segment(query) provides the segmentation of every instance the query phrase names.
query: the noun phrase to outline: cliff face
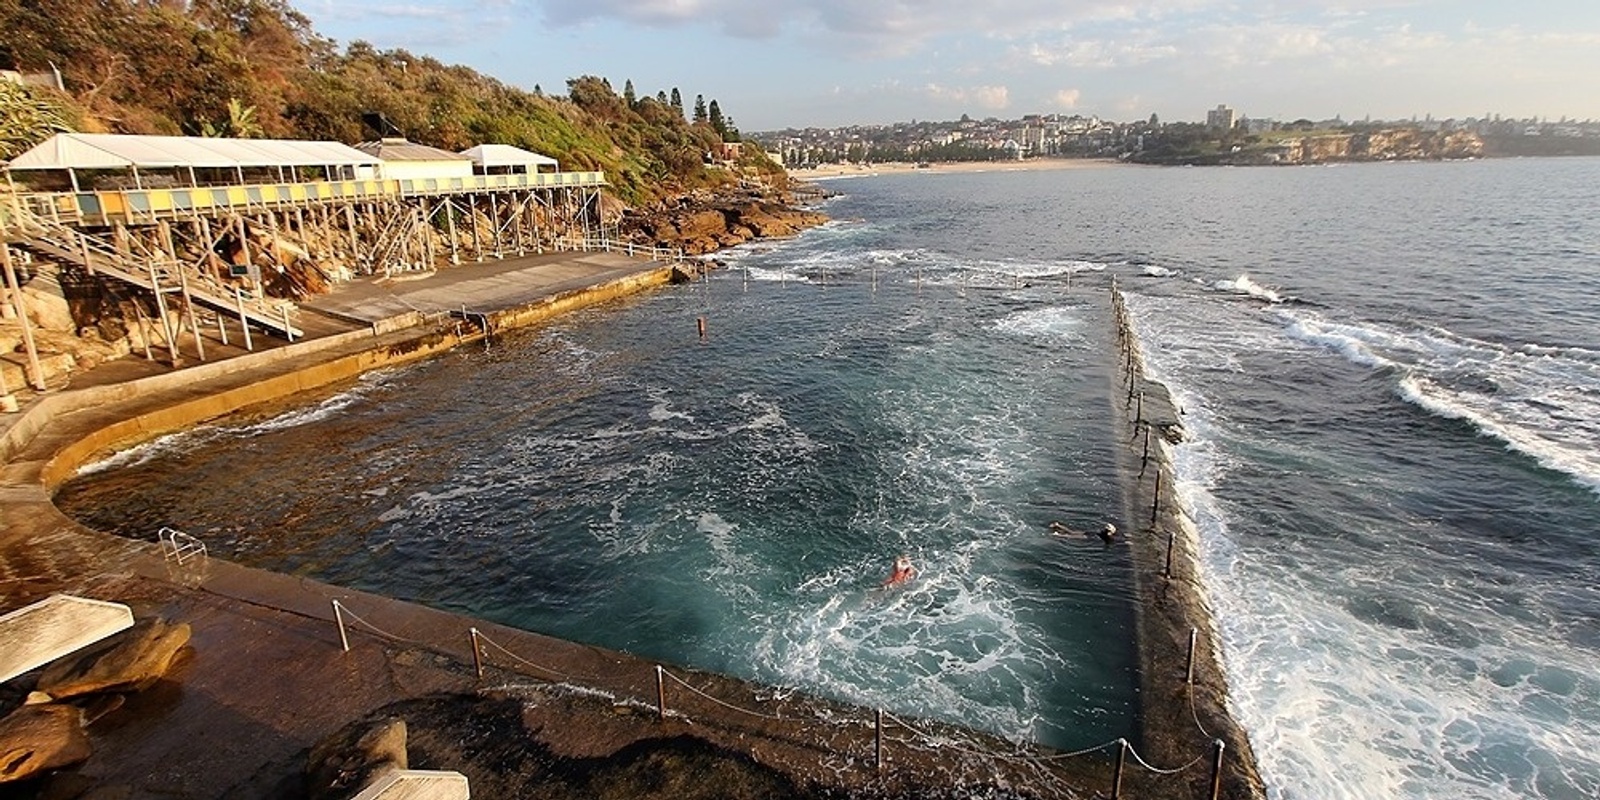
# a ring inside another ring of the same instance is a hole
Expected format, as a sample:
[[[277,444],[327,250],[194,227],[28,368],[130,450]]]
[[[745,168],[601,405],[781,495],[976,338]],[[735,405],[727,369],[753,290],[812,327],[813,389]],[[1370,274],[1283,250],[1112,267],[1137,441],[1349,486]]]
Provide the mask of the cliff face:
[[[1277,145],[1260,151],[1242,151],[1224,163],[1245,164],[1311,164],[1352,161],[1431,160],[1481,157],[1484,153],[1483,139],[1468,131],[1432,132],[1409,128],[1402,128],[1343,134],[1310,136],[1284,140]]]

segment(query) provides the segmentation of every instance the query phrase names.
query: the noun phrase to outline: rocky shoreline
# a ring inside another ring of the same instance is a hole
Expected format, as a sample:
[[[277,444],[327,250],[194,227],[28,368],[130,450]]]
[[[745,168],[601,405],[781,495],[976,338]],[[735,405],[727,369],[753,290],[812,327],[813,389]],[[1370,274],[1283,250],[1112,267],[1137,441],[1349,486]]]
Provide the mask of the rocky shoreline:
[[[636,244],[682,250],[687,255],[699,256],[754,240],[787,237],[828,221],[827,215],[800,206],[792,192],[785,190],[748,189],[732,192],[697,191],[683,195],[651,208],[623,211],[620,220],[622,234]]]

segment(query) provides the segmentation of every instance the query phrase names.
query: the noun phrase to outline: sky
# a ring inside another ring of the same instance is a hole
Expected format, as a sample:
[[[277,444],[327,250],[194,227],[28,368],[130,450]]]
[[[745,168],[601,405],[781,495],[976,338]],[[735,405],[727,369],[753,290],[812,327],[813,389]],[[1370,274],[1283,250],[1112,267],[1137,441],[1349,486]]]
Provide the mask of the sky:
[[[1246,117],[1286,120],[1459,118],[1488,116],[1600,119],[1600,2],[1593,0],[1017,0],[395,0],[290,0],[322,33],[345,45],[357,39],[472,67],[511,84],[561,95],[572,76],[602,75],[619,91],[631,79],[640,95],[678,88],[688,106],[697,95],[713,101],[746,133],[788,128],[845,126],[1061,113],[1130,121],[1156,114],[1164,121],[1203,121],[1206,110],[1225,103]]]

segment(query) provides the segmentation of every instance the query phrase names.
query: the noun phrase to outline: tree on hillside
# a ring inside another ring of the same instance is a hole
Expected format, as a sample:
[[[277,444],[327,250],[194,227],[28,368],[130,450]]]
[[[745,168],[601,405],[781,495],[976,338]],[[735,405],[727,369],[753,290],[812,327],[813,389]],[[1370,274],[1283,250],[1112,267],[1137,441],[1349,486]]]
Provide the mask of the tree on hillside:
[[[227,118],[219,123],[203,122],[199,130],[200,136],[209,137],[251,138],[261,136],[262,129],[257,120],[257,109],[253,106],[245,106],[236,98],[230,98],[227,104]]]
[[[55,103],[37,96],[26,87],[6,81],[0,81],[0,160],[7,160],[33,147],[56,133],[70,130],[64,115]]]
[[[636,107],[637,100],[633,83],[629,78],[625,83],[623,94],[623,101],[631,108]]]
[[[567,96],[524,91],[469,68],[401,50],[382,50],[358,40],[342,50],[320,35],[284,0],[0,0],[0,67],[36,72],[58,64],[64,75],[67,96],[57,101],[52,93],[32,89],[31,100],[55,104],[60,113],[29,129],[20,110],[0,111],[0,132],[34,131],[5,141],[3,146],[28,147],[60,128],[145,134],[210,133],[357,142],[372,136],[362,123],[363,114],[380,114],[416,142],[455,151],[482,143],[505,143],[551,155],[571,170],[604,170],[615,194],[629,203],[650,203],[676,192],[726,183],[732,176],[701,165],[701,154],[715,147],[717,134],[707,125],[691,125],[686,119],[679,89],[630,102],[603,79],[586,75],[569,82]],[[634,94],[629,80],[623,94]]]
[[[617,96],[606,79],[590,75],[568,79],[569,97],[572,102],[585,110],[608,119],[620,119],[623,111],[627,109],[621,98]]]
[[[708,121],[712,128],[721,136],[725,134],[726,130],[726,123],[719,105],[714,98],[709,104]]]
[[[707,107],[703,95],[697,95],[695,100],[693,122],[698,123],[703,123],[707,121]]]

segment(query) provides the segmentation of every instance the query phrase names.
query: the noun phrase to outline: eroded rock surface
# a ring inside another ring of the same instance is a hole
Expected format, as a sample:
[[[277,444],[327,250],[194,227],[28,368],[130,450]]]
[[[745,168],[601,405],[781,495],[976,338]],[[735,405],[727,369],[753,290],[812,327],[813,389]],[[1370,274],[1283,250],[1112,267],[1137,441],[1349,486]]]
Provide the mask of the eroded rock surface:
[[[372,722],[359,722],[347,726],[313,747],[307,761],[307,789],[310,800],[339,800],[350,797],[388,771],[407,769],[407,726],[403,719],[391,717]]]
[[[639,242],[662,247],[680,248],[688,255],[699,255],[759,238],[782,238],[825,222],[828,218],[821,213],[795,207],[776,197],[749,194],[741,195],[721,195],[709,193],[696,193],[679,198],[658,208],[624,213],[622,230]]]
[[[76,707],[60,704],[25,705],[0,721],[0,783],[24,780],[52,770],[78,763],[87,759],[91,752],[89,739],[85,731],[82,712]]]
[[[109,691],[138,691],[147,688],[167,674],[181,649],[190,641],[190,626],[186,623],[172,625],[161,619],[151,618],[139,622],[129,629],[77,654],[60,659],[46,668],[39,680],[37,689],[56,700]]]

